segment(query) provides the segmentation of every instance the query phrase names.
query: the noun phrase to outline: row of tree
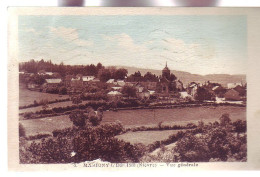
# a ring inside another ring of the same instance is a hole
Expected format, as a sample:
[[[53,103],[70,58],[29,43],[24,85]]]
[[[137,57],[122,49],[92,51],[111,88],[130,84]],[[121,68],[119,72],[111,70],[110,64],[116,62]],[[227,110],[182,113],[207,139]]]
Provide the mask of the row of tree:
[[[127,81],[132,82],[141,82],[146,81],[155,82],[159,82],[159,77],[154,74],[150,72],[148,72],[144,75],[141,74],[140,71],[136,72],[128,77],[127,77],[128,73],[127,69],[121,68],[117,69],[116,67],[104,67],[100,62],[96,65],[92,64],[88,65],[65,65],[61,62],[60,64],[53,64],[51,60],[47,61],[42,60],[38,61],[36,61],[32,59],[33,60],[31,60],[27,62],[23,62],[19,64],[19,71],[25,71],[29,73],[37,73],[40,71],[58,73],[59,76],[63,77],[67,75],[74,75],[81,74],[86,76],[87,75],[91,75],[99,78],[101,82],[105,82],[110,79],[123,80],[127,78],[127,80]],[[34,79],[36,84],[41,84],[46,78],[38,76]],[[175,74],[171,74],[169,79],[168,80],[172,81],[176,80]]]
[[[97,76],[99,70],[104,68],[104,66],[100,63],[99,63],[96,65],[92,64],[88,65],[64,65],[63,61],[59,64],[53,64],[51,60],[47,61],[44,61],[43,59],[39,61],[35,61],[34,59],[30,60],[31,61],[19,63],[19,71],[25,71],[29,73],[37,73],[42,70],[46,71],[47,72],[56,72],[63,76],[70,74],[73,75],[79,74],[86,75],[90,75]]]

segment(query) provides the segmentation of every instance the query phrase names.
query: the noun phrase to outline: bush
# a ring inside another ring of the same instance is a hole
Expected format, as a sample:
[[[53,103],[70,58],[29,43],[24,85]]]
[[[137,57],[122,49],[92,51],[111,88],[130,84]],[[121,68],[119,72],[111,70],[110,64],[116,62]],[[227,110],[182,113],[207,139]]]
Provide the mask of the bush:
[[[220,118],[220,125],[224,126],[228,125],[231,121],[229,114],[225,113],[226,114],[222,114],[222,116]]]
[[[41,105],[47,105],[49,103],[48,99],[41,99],[38,104]]]
[[[79,131],[79,128],[78,127],[74,127],[72,128],[58,129],[56,129],[52,131],[53,137],[64,136],[72,136],[76,133],[75,132]]]
[[[99,92],[95,93],[86,93],[82,95],[82,99],[85,100],[108,100],[107,94],[102,92]]]
[[[46,91],[46,93],[57,94],[59,93],[59,88],[57,87],[50,87],[52,88],[47,88]]]
[[[72,111],[70,115],[69,116],[70,120],[74,123],[72,124],[79,127],[82,127],[86,125],[86,122],[88,118],[86,114],[81,110],[75,109],[77,110]]]
[[[235,161],[245,161],[246,157],[246,136],[236,136],[230,132],[228,128],[217,126],[219,127],[209,126],[205,126],[205,132],[200,134],[196,135],[197,130],[187,131],[182,138],[178,140],[174,149],[175,152],[178,153],[178,161],[181,162],[185,161],[192,162],[216,161],[227,161],[231,159]]]
[[[39,143],[34,142],[27,148],[23,151],[21,147],[20,149],[21,151],[20,156],[22,163],[64,163],[81,162],[94,160],[99,158],[104,161],[115,162],[119,163],[128,162],[138,162],[141,157],[144,153],[145,147],[141,145],[132,145],[116,138],[113,137],[123,131],[122,125],[118,123],[115,124],[107,124],[95,127],[73,128],[52,132],[57,134],[52,138],[44,139]],[[70,154],[74,151],[74,157]]]
[[[158,124],[158,129],[161,130],[162,130],[162,123],[164,122],[160,121]]]
[[[234,131],[238,133],[246,132],[247,128],[246,121],[238,120],[232,123],[234,127]]]
[[[103,112],[101,108],[98,108],[95,112],[93,108],[89,106],[86,111],[86,113],[83,112],[85,111],[78,109],[72,111],[69,117],[71,121],[72,121],[74,125],[79,127],[83,127],[87,125],[97,126],[98,125],[101,123],[103,115]]]
[[[96,126],[100,124],[100,120],[96,117],[98,116],[90,116],[89,118],[89,122],[93,125],[91,126]]]
[[[179,153],[179,157],[178,161],[185,162],[202,162],[209,161],[208,151],[208,147],[207,146],[203,141],[203,139],[201,139],[191,134],[187,134],[176,143],[176,147],[174,148],[175,152]]]
[[[34,106],[38,106],[39,105],[37,101],[35,99],[33,105]]]
[[[23,115],[25,119],[29,119],[33,118],[33,112],[25,112]]]
[[[31,154],[30,155],[27,159],[23,159],[22,162],[37,163],[70,163],[71,161],[71,152],[73,152],[73,148],[69,141],[66,137],[57,137],[56,139],[52,138],[46,139],[42,139],[41,143],[37,143],[33,142],[27,149],[26,147],[27,154]]]
[[[63,95],[67,94],[67,88],[63,86],[64,87],[60,87],[59,90],[59,94]]]
[[[142,157],[141,161],[144,162],[201,162],[228,161],[247,161],[247,139],[245,133],[238,134],[232,133],[235,129],[234,125],[224,126],[225,127],[221,126],[218,122],[213,122],[215,123],[203,124],[204,125],[194,129],[188,130],[184,132],[180,131],[176,134],[171,135],[166,140],[154,142],[153,144],[148,145],[148,151],[151,152],[160,147],[159,151],[155,154],[147,154]],[[171,149],[163,148],[166,145],[173,144],[171,143],[176,143],[174,148]],[[239,125],[244,124],[239,121],[235,121],[237,122],[232,124]],[[230,129],[231,126],[234,129]]]
[[[35,135],[27,137],[27,140],[33,140],[45,138],[52,136],[49,134],[38,134],[36,135]]]

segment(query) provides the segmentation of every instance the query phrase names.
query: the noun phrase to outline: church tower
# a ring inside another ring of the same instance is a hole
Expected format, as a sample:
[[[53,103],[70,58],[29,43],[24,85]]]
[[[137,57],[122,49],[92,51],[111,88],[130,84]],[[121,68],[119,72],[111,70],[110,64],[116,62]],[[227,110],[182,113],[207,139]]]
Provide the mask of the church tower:
[[[170,78],[170,70],[167,66],[167,62],[166,61],[166,66],[165,67],[162,71],[162,77],[168,79]]]

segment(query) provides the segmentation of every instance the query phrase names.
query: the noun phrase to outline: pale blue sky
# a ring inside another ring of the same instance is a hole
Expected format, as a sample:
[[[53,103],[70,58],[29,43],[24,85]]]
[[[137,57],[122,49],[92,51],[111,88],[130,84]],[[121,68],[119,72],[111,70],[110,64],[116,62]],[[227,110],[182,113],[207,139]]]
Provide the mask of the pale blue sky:
[[[99,62],[105,65],[116,65],[131,66],[155,69],[162,69],[167,60],[170,69],[185,71],[198,74],[227,73],[228,74],[246,74],[247,48],[247,23],[246,16],[158,16],[128,16],[19,16],[19,61],[26,61],[33,58],[37,60],[42,59],[51,60],[55,63],[59,63],[63,61],[66,64],[95,64]]]

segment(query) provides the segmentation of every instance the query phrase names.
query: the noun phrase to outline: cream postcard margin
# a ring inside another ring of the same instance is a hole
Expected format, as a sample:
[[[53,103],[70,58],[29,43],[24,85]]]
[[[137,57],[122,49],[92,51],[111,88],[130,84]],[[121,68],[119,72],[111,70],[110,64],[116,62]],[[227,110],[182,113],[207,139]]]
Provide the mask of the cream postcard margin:
[[[126,7],[122,8],[100,7],[83,7],[79,8],[73,7],[68,7],[64,8],[60,7],[9,7],[8,10],[8,118],[8,166],[10,171],[42,171],[49,170],[53,171],[74,170],[89,170],[93,171],[100,170],[112,171],[117,170],[132,170],[134,169],[125,167],[121,168],[117,167],[105,168],[86,168],[81,166],[75,167],[71,164],[19,164],[18,116],[19,112],[19,81],[18,68],[19,64],[18,55],[18,16],[21,15],[247,15],[247,21],[248,54],[247,69],[247,115],[248,157],[247,162],[216,162],[198,163],[198,167],[174,168],[169,170],[253,170],[260,169],[260,140],[259,136],[260,132],[260,105],[259,101],[260,95],[260,81],[259,77],[260,55],[259,50],[260,52],[260,8],[219,8],[215,7],[209,8],[164,8],[156,7],[138,8]],[[161,164],[160,167],[154,168],[146,168],[149,170],[163,170],[170,169],[165,164]]]

